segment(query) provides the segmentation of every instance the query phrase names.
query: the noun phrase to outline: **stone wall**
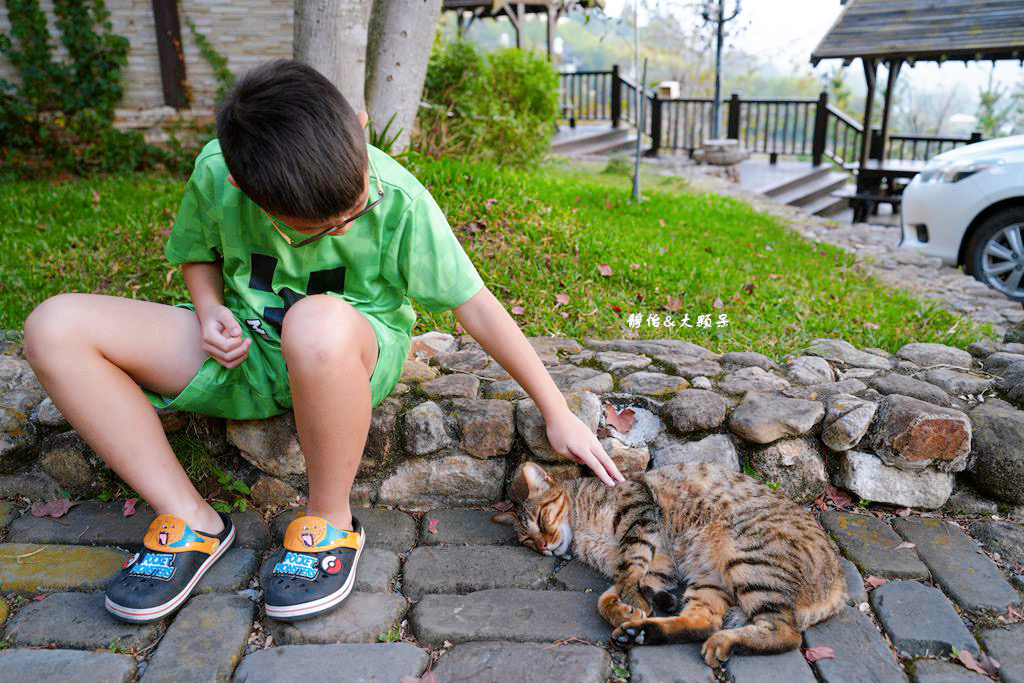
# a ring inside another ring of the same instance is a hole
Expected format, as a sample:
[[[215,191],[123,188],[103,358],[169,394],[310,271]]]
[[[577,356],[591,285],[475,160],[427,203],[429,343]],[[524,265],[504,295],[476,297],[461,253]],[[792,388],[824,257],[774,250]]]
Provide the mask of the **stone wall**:
[[[201,56],[185,20],[190,17],[196,27],[229,62],[229,67],[236,75],[267,59],[292,56],[293,0],[248,0],[243,3],[226,3],[219,0],[178,0],[186,74],[193,93],[192,108],[208,109],[213,106],[217,85],[210,66]],[[127,65],[122,74],[124,93],[120,108],[128,110],[162,107],[164,103],[151,0],[106,0],[114,32],[128,39],[131,45]],[[49,19],[55,59],[63,59],[67,56],[55,27],[51,0],[41,0],[40,4]],[[17,82],[16,72],[7,59],[0,55],[0,79]],[[0,33],[9,34],[6,5],[0,2]]]
[[[801,352],[776,361],[754,351],[719,354],[682,340],[585,340],[585,346],[566,338],[538,337],[529,339],[574,413],[593,430],[623,472],[638,472],[675,463],[706,460],[753,475],[804,504],[835,493],[830,484],[875,502],[929,509],[942,507],[956,489],[969,485],[1006,506],[1024,506],[1024,413],[1013,405],[1024,395],[1024,343],[974,344],[966,351],[938,344],[906,344],[894,356],[880,349],[859,350],[841,339],[817,339]],[[356,503],[421,509],[438,506],[484,504],[502,500],[511,471],[526,458],[536,461],[557,477],[578,477],[583,470],[551,450],[539,410],[518,384],[471,339],[434,332],[417,337],[396,391],[375,409],[354,496]],[[104,467],[46,397],[21,354],[17,333],[0,344],[0,496],[49,497],[63,489],[75,495],[95,495]],[[305,489],[305,465],[290,413],[265,421],[235,422],[170,413],[161,415],[167,432],[175,432],[191,420],[205,448],[215,455],[235,454],[252,466],[244,475],[260,504],[286,505]],[[965,505],[966,488],[955,501]]]

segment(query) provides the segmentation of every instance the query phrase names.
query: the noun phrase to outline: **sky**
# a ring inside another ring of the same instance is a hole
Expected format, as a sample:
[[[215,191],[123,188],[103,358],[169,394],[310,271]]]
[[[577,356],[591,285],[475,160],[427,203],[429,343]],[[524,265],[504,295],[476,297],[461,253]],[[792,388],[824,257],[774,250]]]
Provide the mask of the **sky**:
[[[809,68],[810,54],[835,21],[843,7],[838,0],[741,0],[741,13],[734,22],[746,27],[737,40],[741,49],[775,63],[778,68]],[[909,69],[906,64],[900,72],[900,80],[908,79],[915,88],[929,89],[941,83],[943,87],[959,87],[972,94],[987,84],[992,62],[972,63],[965,67],[963,62],[947,63],[940,66],[933,62],[922,62]],[[995,80],[1011,87],[1022,79],[1024,69],[1018,61],[997,61]],[[606,12],[612,16],[619,16],[623,8],[633,6],[632,0],[606,0]],[[851,73],[863,88],[863,72],[858,60],[852,65]],[[820,63],[816,73],[824,73],[839,64],[839,60],[827,60]],[[725,0],[725,12],[730,12],[735,5],[735,0]],[[641,28],[646,20],[640,11]]]

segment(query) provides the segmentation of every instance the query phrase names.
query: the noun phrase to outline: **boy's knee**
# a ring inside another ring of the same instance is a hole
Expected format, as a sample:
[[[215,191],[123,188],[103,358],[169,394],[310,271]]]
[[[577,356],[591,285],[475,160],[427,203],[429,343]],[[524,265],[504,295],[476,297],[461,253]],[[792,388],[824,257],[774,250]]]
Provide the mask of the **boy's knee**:
[[[67,339],[73,338],[72,329],[76,306],[75,294],[59,294],[48,299],[37,306],[25,321],[24,330],[24,350],[26,358],[33,367],[41,360],[49,350],[64,346]]]
[[[282,352],[290,367],[307,360],[317,364],[335,362],[346,357],[359,357],[355,321],[351,316],[360,314],[345,300],[327,295],[317,295],[304,298],[289,308],[282,325],[281,340]]]

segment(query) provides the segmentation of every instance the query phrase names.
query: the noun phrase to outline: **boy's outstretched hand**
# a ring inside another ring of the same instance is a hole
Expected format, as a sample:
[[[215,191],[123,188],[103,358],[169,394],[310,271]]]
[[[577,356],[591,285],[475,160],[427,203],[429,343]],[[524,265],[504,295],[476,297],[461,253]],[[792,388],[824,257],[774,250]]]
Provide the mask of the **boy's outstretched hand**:
[[[574,414],[567,409],[555,417],[546,420],[546,434],[553,449],[573,461],[588,466],[602,482],[609,486],[614,486],[616,482],[624,481],[624,477],[604,450],[594,433]]]
[[[243,337],[241,327],[229,309],[222,305],[215,305],[204,309],[199,316],[201,332],[202,349],[226,368],[234,368],[243,362],[247,356],[252,339]]]

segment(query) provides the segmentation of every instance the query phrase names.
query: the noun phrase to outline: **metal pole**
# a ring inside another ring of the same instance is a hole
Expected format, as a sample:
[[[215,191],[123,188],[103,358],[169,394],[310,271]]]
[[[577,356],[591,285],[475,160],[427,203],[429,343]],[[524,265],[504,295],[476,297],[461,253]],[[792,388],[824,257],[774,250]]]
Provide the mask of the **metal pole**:
[[[638,95],[639,110],[638,112],[637,139],[635,159],[635,170],[633,180],[633,193],[634,199],[638,204],[641,200],[639,171],[640,173],[640,162],[645,123],[646,86],[647,58],[644,58],[643,74]]]
[[[633,78],[635,82],[639,72],[639,60],[638,53],[639,55],[638,46],[639,42],[638,37],[638,0],[634,0],[634,65]]]
[[[721,103],[721,55],[723,43],[723,29],[724,25],[723,16],[723,10],[724,0],[719,0],[718,6],[717,27],[716,55],[715,64],[715,84],[713,110],[712,133],[712,138],[717,139],[719,136],[719,123]]]

